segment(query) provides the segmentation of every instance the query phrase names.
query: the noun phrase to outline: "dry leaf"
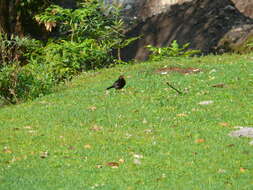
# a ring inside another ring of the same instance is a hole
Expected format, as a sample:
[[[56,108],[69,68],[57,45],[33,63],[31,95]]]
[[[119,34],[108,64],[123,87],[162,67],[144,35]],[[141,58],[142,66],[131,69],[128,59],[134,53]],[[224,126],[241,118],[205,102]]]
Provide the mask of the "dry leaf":
[[[104,128],[102,127],[101,127],[95,124],[94,126],[89,129],[91,130],[96,131],[100,131]]]
[[[139,159],[143,158],[143,156],[142,155],[134,154],[133,157]]]
[[[180,114],[175,115],[179,117],[184,117],[188,115],[184,113],[180,113]]]
[[[147,129],[143,131],[146,133],[152,133],[154,131],[151,129]]]
[[[132,134],[126,133],[126,138],[128,138],[132,137]]]
[[[118,168],[119,167],[119,163],[115,162],[109,162],[107,163],[106,164],[106,165],[111,167],[114,168]]]
[[[58,13],[58,10],[56,9],[54,9],[50,12],[54,15]]]
[[[135,159],[133,160],[134,164],[139,165],[141,164],[141,161],[139,159]]]
[[[211,86],[213,87],[220,88],[224,88],[225,84],[221,83],[219,84],[215,84]]]
[[[206,101],[204,101],[197,103],[200,105],[208,105],[214,103],[214,101],[210,100]]]
[[[12,152],[8,147],[4,147],[3,152],[7,154],[11,154]]]
[[[52,27],[53,29],[56,25],[56,22],[46,22],[44,23],[46,30],[51,32],[52,31]]]
[[[220,122],[219,125],[224,127],[228,127],[230,125],[226,122]]]
[[[223,169],[219,169],[218,172],[219,173],[225,173],[227,171]]]
[[[50,154],[46,151],[47,152],[42,152],[40,156],[42,159],[43,157],[43,159],[48,157],[49,155]]]
[[[126,161],[123,159],[119,159],[120,164],[121,163],[124,163]]]
[[[28,129],[32,129],[32,127],[30,126],[25,126],[22,128]]]
[[[143,124],[147,124],[148,123],[146,119],[144,118],[142,122]]]
[[[240,172],[242,173],[246,172],[246,169],[244,168],[240,168]]]
[[[160,177],[155,180],[159,181],[165,178],[166,178],[166,174],[163,173],[161,176],[162,177]]]
[[[85,147],[83,148],[87,149],[91,149],[91,145],[89,144],[87,144],[83,146]]]
[[[206,141],[203,139],[196,139],[195,142],[198,143],[204,143]]]
[[[96,168],[102,168],[104,166],[100,165],[96,165]]]
[[[87,109],[90,111],[94,111],[98,108],[95,106],[89,106]]]

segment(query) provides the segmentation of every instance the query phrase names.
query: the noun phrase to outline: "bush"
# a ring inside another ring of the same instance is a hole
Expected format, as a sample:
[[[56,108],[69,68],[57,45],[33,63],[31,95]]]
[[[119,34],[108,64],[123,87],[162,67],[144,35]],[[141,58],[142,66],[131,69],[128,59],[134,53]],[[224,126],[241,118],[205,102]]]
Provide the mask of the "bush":
[[[150,45],[146,46],[151,52],[151,54],[149,58],[151,60],[160,60],[167,57],[189,57],[197,54],[201,52],[198,50],[188,50],[188,49],[190,45],[189,43],[184,44],[181,48],[179,44],[178,44],[176,40],[174,40],[169,47],[155,47]]]
[[[106,65],[112,62],[112,57],[108,53],[107,48],[102,46],[98,45],[96,41],[92,39],[88,39],[81,42],[82,43],[73,42],[64,40],[57,43],[52,42],[47,44],[43,50],[42,56],[41,58],[43,63],[48,65],[56,81],[60,81],[66,79],[68,79],[84,70],[88,70],[98,68]]]
[[[13,35],[8,39],[7,35],[3,34],[0,34],[0,74],[1,72],[0,79],[0,97],[6,100],[11,103],[16,103],[23,99],[28,99],[35,96],[30,94],[31,88],[35,83],[34,79],[34,75],[31,71],[27,72],[26,68],[31,58],[36,55],[37,57],[38,52],[41,47],[41,43],[36,40],[28,38],[20,38]]]
[[[40,41],[28,38],[20,38],[12,35],[10,40],[6,35],[0,35],[0,96],[12,103],[16,103],[23,100],[32,99],[51,92],[53,87],[62,81],[70,79],[75,75],[83,71],[104,67],[116,62],[112,55],[112,51],[126,46],[137,38],[127,39],[124,34],[124,24],[119,14],[119,9],[115,8],[105,15],[101,5],[95,0],[90,0],[82,3],[80,8],[74,10],[66,9],[53,5],[45,10],[42,14],[35,16],[36,21],[44,25],[47,30],[51,32],[55,28],[59,35],[49,40],[44,45]],[[120,53],[118,57],[120,60]]]
[[[2,68],[0,72],[1,72],[0,79],[0,96],[6,100],[11,103],[17,103],[23,100],[27,100],[32,99],[45,94],[49,93],[54,85],[53,77],[49,74],[45,73],[45,69],[38,68],[38,65],[29,64],[25,66],[20,67],[19,63],[14,63],[9,65]]]

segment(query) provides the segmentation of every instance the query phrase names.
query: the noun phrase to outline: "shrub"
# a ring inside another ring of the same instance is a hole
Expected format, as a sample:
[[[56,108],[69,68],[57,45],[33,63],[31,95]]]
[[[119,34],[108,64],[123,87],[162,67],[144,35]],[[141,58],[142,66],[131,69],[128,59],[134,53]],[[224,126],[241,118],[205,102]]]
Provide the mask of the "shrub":
[[[6,35],[0,35],[0,70],[1,74],[0,79],[0,96],[12,103],[16,103],[22,100],[32,99],[51,92],[53,87],[62,81],[70,79],[75,75],[83,71],[104,67],[116,62],[112,55],[113,49],[120,49],[138,38],[126,39],[124,32],[124,24],[119,14],[120,10],[115,8],[105,14],[100,3],[96,0],[90,0],[82,3],[80,8],[74,10],[66,9],[53,5],[46,9],[45,12],[35,16],[36,21],[44,24],[45,28],[51,32],[55,27],[59,35],[49,40],[43,46],[42,42],[28,38],[20,38],[12,35],[10,40]],[[118,57],[120,60],[120,53]]]
[[[150,57],[148,58],[151,60],[160,60],[166,57],[189,57],[197,54],[201,52],[198,50],[188,50],[188,49],[190,45],[189,43],[185,44],[181,47],[180,46],[177,42],[178,41],[174,40],[169,47],[155,47],[150,45],[146,46],[151,53]]]
[[[32,59],[39,57],[42,47],[40,42],[36,40],[28,38],[20,38],[13,35],[8,40],[7,35],[0,34],[0,83],[0,97],[6,100],[11,103],[17,103],[22,100],[26,100],[31,99],[37,97],[42,94],[49,92],[54,83],[52,76],[48,78],[48,69],[47,72],[42,64],[36,64],[32,63]]]
[[[82,43],[73,42],[64,40],[57,43],[51,42],[47,44],[43,50],[43,55],[42,59],[44,64],[47,64],[54,77],[56,81],[60,81],[64,79],[68,79],[84,70],[95,69],[110,63],[112,61],[112,57],[108,53],[106,48],[102,46],[98,45],[96,41],[92,39],[88,39],[81,42]]]
[[[0,33],[0,68],[8,64],[12,64],[13,63],[18,62],[22,63],[22,65],[26,64],[27,62],[30,58],[42,45],[40,41],[33,39],[25,37],[21,38],[17,36],[13,35],[12,35],[8,38],[7,34]]]

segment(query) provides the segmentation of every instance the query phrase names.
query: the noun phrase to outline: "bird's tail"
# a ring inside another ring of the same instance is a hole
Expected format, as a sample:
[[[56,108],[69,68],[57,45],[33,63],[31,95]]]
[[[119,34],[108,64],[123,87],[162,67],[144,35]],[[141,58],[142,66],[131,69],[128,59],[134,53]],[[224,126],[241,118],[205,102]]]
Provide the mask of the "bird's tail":
[[[111,86],[105,89],[108,90],[112,88],[114,88],[113,84],[112,86]]]

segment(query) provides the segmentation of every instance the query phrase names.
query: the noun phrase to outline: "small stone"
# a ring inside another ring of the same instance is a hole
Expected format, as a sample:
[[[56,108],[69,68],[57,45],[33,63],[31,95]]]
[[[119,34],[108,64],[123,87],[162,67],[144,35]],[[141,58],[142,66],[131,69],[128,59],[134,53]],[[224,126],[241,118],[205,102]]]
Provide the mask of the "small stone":
[[[231,132],[232,133],[229,133],[230,136],[237,137],[246,137],[253,138],[253,128],[249,127],[242,127],[244,128],[240,128],[239,130]]]

